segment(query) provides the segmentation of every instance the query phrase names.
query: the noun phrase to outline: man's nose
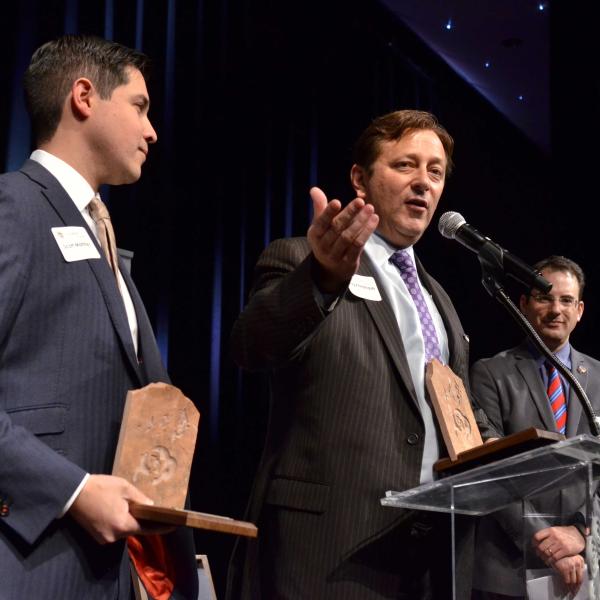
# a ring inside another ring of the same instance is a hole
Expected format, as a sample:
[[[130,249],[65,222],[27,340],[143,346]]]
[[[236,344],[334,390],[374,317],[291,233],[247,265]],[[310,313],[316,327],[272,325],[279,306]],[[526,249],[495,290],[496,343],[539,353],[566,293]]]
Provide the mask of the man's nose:
[[[146,143],[151,144],[156,143],[157,139],[157,134],[151,123],[149,119],[147,119],[147,123],[146,130],[144,134],[144,139],[148,142]]]
[[[412,184],[413,189],[421,192],[426,191],[430,188],[430,183],[427,171],[426,167],[420,168],[415,171],[415,175]]]

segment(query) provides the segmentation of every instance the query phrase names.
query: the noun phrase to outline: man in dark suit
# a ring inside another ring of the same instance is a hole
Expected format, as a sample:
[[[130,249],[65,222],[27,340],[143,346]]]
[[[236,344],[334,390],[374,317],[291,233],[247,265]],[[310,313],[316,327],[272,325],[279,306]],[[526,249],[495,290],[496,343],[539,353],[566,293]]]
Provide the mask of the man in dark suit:
[[[168,381],[142,301],[123,263],[112,269],[102,246],[102,225],[93,220],[89,211],[101,184],[130,184],[138,179],[149,148],[157,136],[148,118],[149,99],[143,74],[146,59],[142,54],[111,42],[86,36],[67,36],[43,45],[34,54],[25,76],[26,98],[38,147],[20,171],[0,175],[0,498],[0,598],[100,599],[129,597],[131,584],[125,538],[130,535],[162,531],[135,520],[129,512],[129,501],[148,503],[149,499],[127,481],[110,475],[127,391],[155,381]],[[190,536],[178,530],[164,537],[167,548],[179,547],[182,577],[172,597],[193,598],[197,595],[193,551]]]
[[[238,544],[231,562],[229,598],[304,599],[447,598],[451,593],[449,527],[445,516],[384,508],[379,503],[386,490],[404,490],[433,479],[432,465],[443,452],[424,386],[425,364],[436,355],[467,381],[468,342],[449,297],[418,261],[412,249],[432,220],[451,165],[453,140],[430,113],[408,110],[391,113],[375,120],[358,139],[350,178],[358,196],[344,208],[338,200],[328,202],[322,190],[311,189],[314,217],[306,238],[279,240],[269,246],[259,259],[250,301],[233,328],[234,359],[244,368],[269,371],[272,398],[268,435],[248,510],[248,517],[259,522],[259,543]],[[458,598],[467,598],[471,588],[468,527],[459,535]]]
[[[520,507],[511,507],[481,519],[477,537],[475,588],[479,590],[478,598],[525,597],[523,565],[523,539],[532,536],[530,541],[541,561],[554,569],[571,589],[577,589],[581,580],[584,563],[581,553],[585,546],[584,527],[580,511],[583,498],[582,490],[567,490],[559,493],[541,496],[532,507],[534,512],[560,515],[563,524],[556,526],[536,520],[533,529],[524,536]],[[589,424],[579,400],[562,375],[554,375],[545,360],[528,341],[516,347],[475,363],[471,370],[471,383],[474,396],[496,429],[504,436],[532,427],[562,433],[568,437],[590,432]],[[585,391],[596,410],[600,410],[600,362],[579,352],[570,345],[569,337],[583,315],[584,305],[582,298],[585,281],[583,272],[577,264],[564,257],[552,256],[537,263],[535,267],[552,285],[551,293],[545,294],[535,289],[520,297],[520,308],[542,340],[570,369]]]

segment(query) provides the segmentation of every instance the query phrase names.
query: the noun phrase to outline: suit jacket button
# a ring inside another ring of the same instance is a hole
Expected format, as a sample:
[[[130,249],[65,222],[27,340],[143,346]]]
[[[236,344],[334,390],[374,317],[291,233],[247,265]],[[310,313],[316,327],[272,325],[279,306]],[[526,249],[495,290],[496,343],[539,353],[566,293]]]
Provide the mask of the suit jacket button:
[[[416,433],[410,433],[407,438],[407,443],[410,445],[414,445],[418,443],[419,439],[419,435]]]

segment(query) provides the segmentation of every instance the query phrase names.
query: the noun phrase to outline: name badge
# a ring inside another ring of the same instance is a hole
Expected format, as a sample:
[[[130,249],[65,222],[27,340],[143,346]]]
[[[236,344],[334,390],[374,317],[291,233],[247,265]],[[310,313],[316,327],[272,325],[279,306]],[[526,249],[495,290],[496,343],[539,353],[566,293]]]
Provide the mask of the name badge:
[[[352,278],[348,289],[356,296],[364,299],[376,301],[381,301],[382,299],[374,278],[372,277],[355,274]]]
[[[52,227],[51,231],[66,262],[72,262],[90,259],[99,259],[100,255],[97,249],[85,228],[76,226],[69,226],[67,227]]]

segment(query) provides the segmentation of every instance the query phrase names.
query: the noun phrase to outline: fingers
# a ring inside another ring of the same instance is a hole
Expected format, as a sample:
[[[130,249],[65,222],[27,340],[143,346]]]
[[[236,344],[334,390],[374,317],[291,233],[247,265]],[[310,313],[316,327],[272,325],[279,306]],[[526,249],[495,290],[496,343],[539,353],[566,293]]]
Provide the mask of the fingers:
[[[341,211],[341,203],[337,200],[333,200],[324,206],[319,205],[318,200],[317,202],[313,201],[314,216],[309,230],[316,238],[321,238],[331,230],[334,217]]]
[[[579,554],[574,556],[569,556],[555,562],[553,568],[560,576],[563,582],[569,587],[570,591],[577,591],[582,583],[583,582],[584,564],[585,564],[583,559]]]
[[[538,531],[532,536],[533,543],[534,547],[539,547],[542,542],[550,536],[552,532],[552,528],[546,528]]]
[[[329,245],[330,256],[335,260],[340,260],[345,256],[349,261],[357,258],[368,238],[377,226],[378,220],[371,205],[364,205],[363,200],[355,200],[333,220],[330,230],[323,238],[324,243]]]
[[[314,213],[313,218],[319,217],[325,209],[327,205],[327,198],[324,192],[320,188],[316,187],[312,187],[309,192],[313,203],[313,211]]]
[[[129,503],[133,501],[145,504],[152,503],[150,499],[132,485],[122,478],[105,475],[91,475],[68,512],[99,544],[111,543],[130,534],[144,533],[141,524],[129,513]]]
[[[342,210],[339,201],[334,200],[327,205],[318,218],[314,219],[309,231],[309,238],[318,245],[321,251],[330,254],[334,259],[338,259],[344,254],[346,250],[354,246],[362,246],[377,226],[378,218],[374,213],[374,208],[370,205],[366,205],[362,199],[355,199]]]
[[[558,545],[547,545],[546,547],[540,548],[536,551],[539,557],[549,566],[551,566],[558,561],[565,557],[570,555],[565,548]]]
[[[555,561],[567,556],[579,554],[585,547],[585,539],[574,526],[556,526],[538,531],[533,537],[532,541],[538,555],[544,560],[551,559]]]
[[[346,285],[358,269],[361,254],[365,244],[380,222],[372,205],[366,205],[363,199],[356,198],[343,209],[338,199],[328,202],[325,194],[318,188],[312,187],[310,193],[314,210],[314,217],[307,234],[309,243],[318,267],[316,271],[316,284],[322,292],[336,293]]]

